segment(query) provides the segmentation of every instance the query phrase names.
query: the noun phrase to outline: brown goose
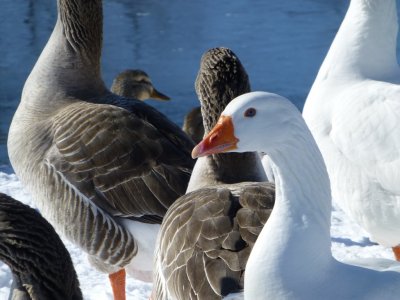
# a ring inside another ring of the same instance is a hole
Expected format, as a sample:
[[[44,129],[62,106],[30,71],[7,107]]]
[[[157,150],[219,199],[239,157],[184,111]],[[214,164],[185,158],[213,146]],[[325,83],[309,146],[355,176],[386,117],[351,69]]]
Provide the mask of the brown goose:
[[[185,133],[196,143],[198,143],[202,140],[204,135],[204,131],[203,120],[201,112],[201,107],[199,106],[194,108],[186,114],[184,120],[182,128]]]
[[[242,289],[245,266],[250,252],[260,231],[268,218],[274,203],[274,184],[264,182],[265,176],[258,153],[251,152],[240,154],[221,154],[200,158],[196,163],[199,173],[194,171],[191,180],[191,192],[181,197],[171,206],[163,220],[157,245],[155,268],[155,283],[152,298],[157,299],[219,299],[228,294]],[[203,55],[196,83],[196,89],[201,105],[206,133],[215,125],[220,114],[231,99],[250,90],[248,77],[239,60],[231,50],[224,48],[216,48],[210,50]]]
[[[128,97],[133,98],[143,101],[149,99],[161,100],[165,101],[171,99],[157,90],[153,85],[148,74],[142,70],[136,69],[132,70],[130,69],[122,72],[117,75],[114,79],[111,87],[111,91],[116,94],[124,97]]]
[[[97,269],[110,275],[116,298],[125,299],[124,283],[125,267],[129,264],[140,278],[151,276],[153,251],[160,223],[168,207],[185,192],[194,162],[189,154],[194,145],[183,131],[158,111],[139,100],[123,98],[112,93],[105,87],[100,71],[100,60],[102,44],[102,0],[58,0],[58,18],[52,35],[25,83],[20,103],[10,127],[8,143],[9,157],[16,174],[31,193],[43,216],[61,233],[88,253],[90,261]]]
[[[0,192],[0,260],[7,264],[10,268],[13,274],[14,281],[10,293],[10,299],[17,300],[26,300],[30,299],[34,300],[73,299],[83,299],[79,286],[79,283],[69,253],[51,225],[37,212],[28,206],[23,204]]]

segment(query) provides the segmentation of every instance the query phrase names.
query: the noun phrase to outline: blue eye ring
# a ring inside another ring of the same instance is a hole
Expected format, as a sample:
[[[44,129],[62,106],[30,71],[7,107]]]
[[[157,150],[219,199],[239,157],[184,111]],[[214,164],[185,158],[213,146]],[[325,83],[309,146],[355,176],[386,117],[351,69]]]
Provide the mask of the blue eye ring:
[[[244,112],[244,116],[247,117],[253,117],[255,116],[257,111],[256,110],[255,108],[251,107],[245,110],[247,111]]]

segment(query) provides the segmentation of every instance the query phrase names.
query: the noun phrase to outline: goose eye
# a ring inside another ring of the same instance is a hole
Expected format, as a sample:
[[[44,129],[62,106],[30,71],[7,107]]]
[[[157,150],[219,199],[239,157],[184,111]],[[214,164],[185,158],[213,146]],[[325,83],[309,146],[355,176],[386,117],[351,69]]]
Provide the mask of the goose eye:
[[[256,109],[254,108],[249,108],[244,112],[244,116],[247,117],[254,117],[256,114]]]

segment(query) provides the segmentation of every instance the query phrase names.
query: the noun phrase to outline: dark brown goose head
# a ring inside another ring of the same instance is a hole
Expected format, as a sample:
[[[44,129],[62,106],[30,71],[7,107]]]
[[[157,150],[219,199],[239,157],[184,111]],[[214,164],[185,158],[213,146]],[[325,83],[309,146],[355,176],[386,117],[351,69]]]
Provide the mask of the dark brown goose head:
[[[248,75],[241,62],[234,52],[227,48],[221,47],[208,50],[202,57],[199,70],[195,84],[196,92],[200,101],[205,135],[216,125],[216,124],[222,112],[230,101],[236,97],[250,91],[250,84]],[[210,178],[212,175],[217,183],[231,183],[245,181],[261,181],[265,180],[264,171],[260,169],[261,165],[259,155],[254,152],[248,152],[244,153],[239,153],[217,154],[207,157],[208,168],[214,170],[208,174]]]

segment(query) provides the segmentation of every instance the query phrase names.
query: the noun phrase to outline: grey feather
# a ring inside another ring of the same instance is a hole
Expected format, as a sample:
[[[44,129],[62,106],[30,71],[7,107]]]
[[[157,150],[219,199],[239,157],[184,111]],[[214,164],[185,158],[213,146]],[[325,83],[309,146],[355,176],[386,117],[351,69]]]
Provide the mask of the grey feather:
[[[0,193],[0,259],[9,266],[13,274],[14,281],[11,289],[10,298],[15,300],[30,299],[42,300],[59,299],[83,299],[79,286],[79,283],[69,254],[61,240],[52,227],[38,212],[28,206],[21,203],[4,194]]]

